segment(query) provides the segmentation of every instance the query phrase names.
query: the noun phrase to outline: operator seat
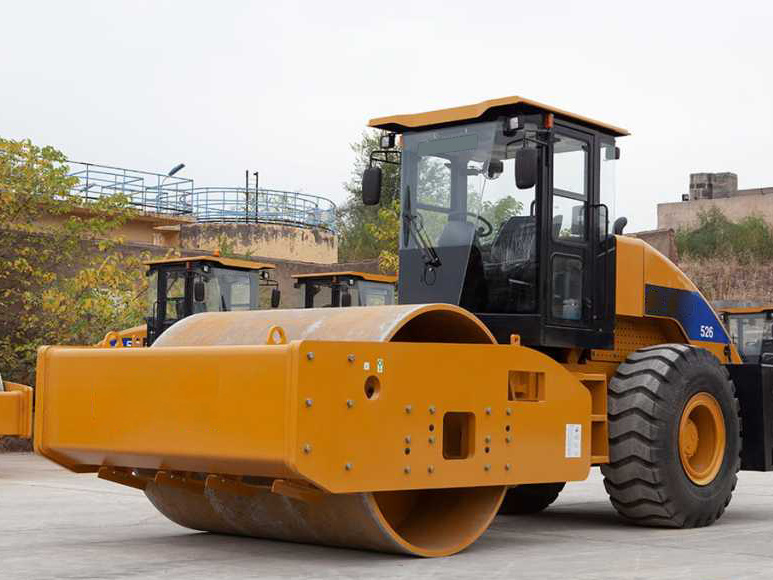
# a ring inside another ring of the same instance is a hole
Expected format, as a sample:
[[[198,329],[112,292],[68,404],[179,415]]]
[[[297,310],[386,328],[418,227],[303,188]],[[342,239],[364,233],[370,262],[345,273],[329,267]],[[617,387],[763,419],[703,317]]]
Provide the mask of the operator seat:
[[[490,262],[485,269],[489,290],[489,312],[531,312],[535,308],[536,302],[537,255],[536,248],[536,216],[513,216],[501,227],[491,247]]]

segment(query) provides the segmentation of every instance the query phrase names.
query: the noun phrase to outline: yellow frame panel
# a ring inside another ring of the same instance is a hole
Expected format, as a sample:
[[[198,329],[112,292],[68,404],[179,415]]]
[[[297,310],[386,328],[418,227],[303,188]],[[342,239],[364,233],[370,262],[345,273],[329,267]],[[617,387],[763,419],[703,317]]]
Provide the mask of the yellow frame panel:
[[[32,434],[32,402],[33,390],[28,386],[5,381],[4,385],[6,390],[0,393],[0,436],[15,436],[29,438]]]
[[[590,467],[591,395],[573,374],[542,353],[517,345],[296,341],[289,344],[248,346],[170,347],[138,349],[111,349],[44,347],[39,354],[35,451],[76,472],[96,471],[102,466],[305,480],[335,493],[584,480]],[[468,459],[442,459],[442,418],[450,410],[474,415],[474,452]],[[544,375],[544,388],[540,400],[508,401],[508,376],[511,370]],[[567,425],[577,425],[581,433],[575,456],[566,458]],[[363,388],[369,376],[379,377],[379,398],[369,401]]]

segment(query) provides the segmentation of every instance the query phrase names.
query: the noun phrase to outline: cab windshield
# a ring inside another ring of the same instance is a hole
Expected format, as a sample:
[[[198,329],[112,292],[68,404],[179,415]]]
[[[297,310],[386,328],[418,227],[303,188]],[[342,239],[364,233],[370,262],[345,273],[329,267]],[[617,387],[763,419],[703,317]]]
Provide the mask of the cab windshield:
[[[242,311],[253,310],[266,307],[266,288],[261,285],[260,271],[254,270],[244,271],[232,270],[213,266],[203,277],[205,284],[205,302],[195,303],[194,312]]]
[[[393,284],[381,282],[375,282],[352,278],[346,278],[340,281],[334,282],[330,280],[306,280],[297,284],[300,290],[298,296],[300,308],[325,308],[351,306],[378,306],[395,304],[395,288]]]
[[[403,139],[401,195],[402,215],[400,243],[401,253],[401,274],[420,277],[421,283],[409,285],[417,290],[417,296],[406,296],[408,302],[436,301],[440,298],[476,312],[533,312],[536,308],[537,256],[537,229],[535,189],[518,190],[515,181],[515,152],[525,144],[522,135],[505,135],[503,120],[404,134]],[[426,297],[422,295],[422,287],[426,288]]]
[[[763,346],[766,345],[765,352],[769,351],[773,337],[773,322],[769,313],[751,313],[747,314],[734,314],[728,315],[728,326],[732,340],[736,346],[745,362],[757,362],[763,350]]]
[[[364,306],[371,306],[390,305],[395,304],[395,289],[393,284],[361,280],[357,282],[357,286],[359,297],[359,305]]]

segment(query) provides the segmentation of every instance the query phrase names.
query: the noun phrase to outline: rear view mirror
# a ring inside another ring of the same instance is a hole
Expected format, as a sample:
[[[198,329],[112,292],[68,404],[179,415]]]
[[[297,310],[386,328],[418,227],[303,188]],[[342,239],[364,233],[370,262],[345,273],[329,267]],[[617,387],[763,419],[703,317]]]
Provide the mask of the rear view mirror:
[[[276,308],[280,305],[281,295],[281,291],[277,288],[273,288],[271,294],[271,306],[272,308]]]
[[[530,189],[536,185],[539,167],[539,151],[535,148],[521,148],[516,151],[515,162],[515,171],[516,185],[518,189]]]
[[[200,303],[205,301],[206,297],[206,289],[204,281],[200,279],[195,279],[193,286],[193,294],[194,302]]]
[[[376,205],[380,202],[382,178],[382,171],[380,167],[376,166],[367,168],[363,173],[362,180],[362,200],[364,205]]]
[[[496,159],[491,159],[488,163],[486,169],[486,177],[489,179],[496,179],[503,173],[504,169],[504,164],[502,160]]]
[[[350,293],[348,292],[344,292],[341,296],[341,307],[350,307],[352,303],[352,297]]]

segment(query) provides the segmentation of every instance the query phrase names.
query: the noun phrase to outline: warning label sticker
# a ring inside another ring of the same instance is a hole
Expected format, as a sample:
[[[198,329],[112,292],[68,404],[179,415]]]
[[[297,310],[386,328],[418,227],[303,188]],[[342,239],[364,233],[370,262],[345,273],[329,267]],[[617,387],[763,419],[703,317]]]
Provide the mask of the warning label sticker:
[[[581,424],[566,424],[565,445],[565,458],[581,458],[582,442]]]

